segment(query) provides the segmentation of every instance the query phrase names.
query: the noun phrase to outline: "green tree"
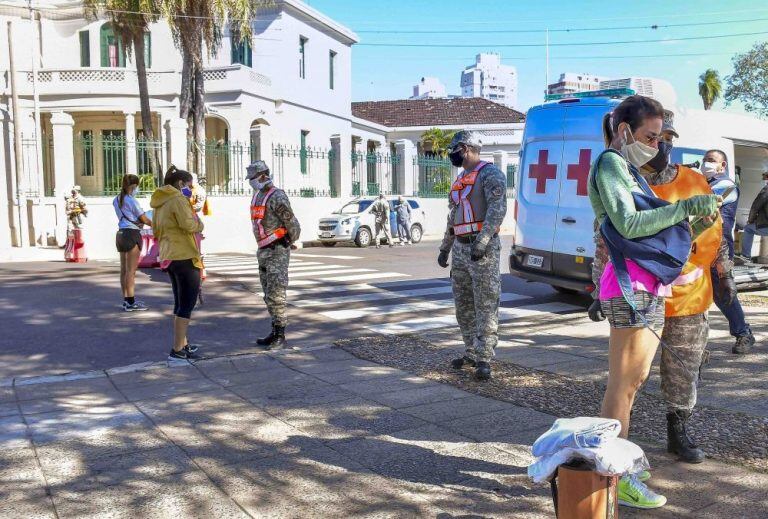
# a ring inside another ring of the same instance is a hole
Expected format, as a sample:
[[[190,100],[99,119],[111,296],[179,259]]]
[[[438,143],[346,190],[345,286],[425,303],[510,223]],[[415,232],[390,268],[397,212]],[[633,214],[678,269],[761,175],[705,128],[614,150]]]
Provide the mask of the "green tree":
[[[187,121],[187,130],[188,140],[191,144],[188,154],[188,165],[201,177],[205,177],[201,150],[205,140],[205,112],[204,99],[205,93],[203,67],[204,51],[209,57],[216,55],[220,46],[223,28],[228,24],[231,30],[240,38],[251,39],[251,23],[258,9],[274,3],[268,0],[156,0],[161,13],[167,20],[175,43],[182,53],[182,71],[180,97],[180,117]]]
[[[154,134],[149,99],[145,54],[145,36],[149,29],[149,24],[156,21],[158,17],[152,0],[84,0],[84,6],[86,14],[89,18],[98,18],[101,14],[109,19],[113,30],[129,57],[133,54],[136,67],[142,125],[144,138],[149,141],[154,141]],[[159,161],[155,151],[151,151],[150,165],[153,173],[159,170]]]
[[[448,130],[443,130],[435,127],[425,131],[422,133],[421,138],[423,144],[428,144],[431,148],[431,153],[440,157],[445,157],[447,150],[447,148],[456,132]]]
[[[763,117],[768,116],[768,42],[762,42],[754,45],[748,52],[735,55],[732,60],[734,73],[725,78],[727,85],[725,96],[726,103],[729,104],[735,101],[739,101],[743,103],[745,110],[755,113]]]
[[[722,84],[718,72],[713,69],[707,69],[704,73],[700,75],[698,88],[700,97],[702,98],[705,110],[709,110],[717,99],[721,98],[722,90]]]

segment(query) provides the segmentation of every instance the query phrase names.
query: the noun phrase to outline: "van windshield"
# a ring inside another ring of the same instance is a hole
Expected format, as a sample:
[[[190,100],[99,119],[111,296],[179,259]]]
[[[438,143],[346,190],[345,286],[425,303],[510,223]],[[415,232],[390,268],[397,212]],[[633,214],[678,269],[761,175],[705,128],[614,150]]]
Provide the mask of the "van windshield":
[[[373,202],[369,200],[362,200],[360,201],[351,202],[343,206],[337,213],[340,214],[358,214],[364,212]]]

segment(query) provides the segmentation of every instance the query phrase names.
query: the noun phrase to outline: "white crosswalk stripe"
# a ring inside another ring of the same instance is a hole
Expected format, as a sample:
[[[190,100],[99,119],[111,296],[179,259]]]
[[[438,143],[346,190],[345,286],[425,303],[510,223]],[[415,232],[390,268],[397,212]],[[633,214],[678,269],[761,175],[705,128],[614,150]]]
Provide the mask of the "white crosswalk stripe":
[[[287,293],[289,305],[309,310],[317,309],[317,315],[333,321],[358,323],[370,331],[385,334],[415,333],[440,328],[457,326],[450,280],[445,278],[412,280],[406,279],[387,281],[396,278],[409,278],[409,274],[364,268],[333,262],[346,259],[363,259],[356,256],[321,254],[292,254],[289,270],[289,289]],[[221,274],[229,280],[243,283],[260,290],[258,264],[254,256],[206,257],[208,273]],[[578,306],[562,303],[524,304],[532,297],[515,293],[501,293],[500,304],[520,302],[521,306],[499,307],[499,321],[523,319],[549,313],[566,313],[584,310]],[[329,258],[325,263],[321,258]]]
[[[371,315],[375,316],[390,315],[401,313],[438,310],[450,309],[454,308],[454,300],[452,299],[429,301],[425,301],[410,303],[404,303],[385,306],[374,306],[344,310],[339,310],[320,312],[320,314],[335,320],[356,319]],[[503,293],[500,297],[500,303],[529,299],[531,297],[518,294],[510,293]]]
[[[454,315],[444,315],[435,317],[413,319],[402,321],[370,326],[365,326],[370,330],[378,333],[389,334],[396,334],[411,333],[419,331],[456,325],[456,319]],[[503,321],[546,313],[555,313],[571,311],[583,310],[583,308],[563,303],[547,303],[543,304],[509,308],[499,307],[499,321]]]

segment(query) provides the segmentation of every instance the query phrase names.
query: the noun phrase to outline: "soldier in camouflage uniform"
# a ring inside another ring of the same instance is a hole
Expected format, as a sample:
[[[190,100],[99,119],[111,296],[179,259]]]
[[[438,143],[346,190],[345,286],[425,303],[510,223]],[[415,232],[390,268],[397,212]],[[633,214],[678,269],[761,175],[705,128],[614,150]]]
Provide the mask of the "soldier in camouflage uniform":
[[[677,294],[673,291],[667,298],[667,313],[661,338],[665,346],[662,351],[660,369],[662,394],[667,406],[667,423],[668,451],[679,455],[681,460],[691,463],[701,463],[706,455],[688,435],[685,425],[697,401],[697,386],[700,370],[708,355],[706,347],[708,341],[709,323],[706,310],[688,315],[680,309],[680,299],[694,294]],[[663,126],[658,155],[640,170],[650,186],[665,186],[675,181],[681,171],[680,166],[669,164],[669,155],[671,151],[673,138],[678,136],[670,122],[666,121]],[[595,300],[589,310],[590,318],[594,321],[604,320],[599,300],[600,278],[606,265],[610,260],[608,250],[598,229],[595,233],[596,251],[592,269],[592,277],[596,288],[593,294]],[[721,284],[730,295],[725,295],[726,299],[733,296],[736,290],[731,273],[732,268],[727,241],[720,230],[719,247],[712,266],[717,273]],[[693,225],[692,230],[695,240],[715,222],[709,220]],[[712,301],[710,288],[703,306],[708,308]],[[703,275],[710,275],[708,266]],[[664,199],[663,193],[656,194]]]
[[[498,310],[501,286],[499,269],[500,249],[499,230],[506,213],[506,181],[504,175],[494,164],[480,161],[481,141],[476,133],[464,130],[455,134],[448,149],[451,162],[454,166],[463,168],[452,186],[449,198],[449,211],[446,231],[439,250],[438,263],[443,268],[448,266],[449,253],[453,254],[451,276],[456,314],[465,347],[464,356],[453,361],[452,366],[457,369],[467,366],[475,367],[475,376],[482,381],[491,377],[490,361],[498,341]]]
[[[272,319],[272,330],[266,337],[258,339],[256,343],[270,350],[286,348],[285,329],[287,324],[286,311],[286,291],[288,284],[288,271],[291,249],[300,236],[300,226],[291,208],[290,201],[283,190],[274,187],[268,167],[264,161],[259,160],[248,166],[246,177],[254,191],[251,206],[251,217],[254,235],[258,244],[257,256],[259,268],[260,279],[267,308]]]

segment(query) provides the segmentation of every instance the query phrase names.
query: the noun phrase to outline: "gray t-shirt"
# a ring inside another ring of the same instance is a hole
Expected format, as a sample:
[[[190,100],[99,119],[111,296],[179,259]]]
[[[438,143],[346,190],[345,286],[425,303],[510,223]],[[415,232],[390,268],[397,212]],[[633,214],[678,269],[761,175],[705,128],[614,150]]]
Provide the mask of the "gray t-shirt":
[[[122,206],[119,206],[119,196],[115,197],[113,204],[114,209],[119,221],[118,225],[120,229],[126,228],[139,230],[140,228],[137,224],[141,215],[145,214],[138,201],[132,195],[125,195]]]

